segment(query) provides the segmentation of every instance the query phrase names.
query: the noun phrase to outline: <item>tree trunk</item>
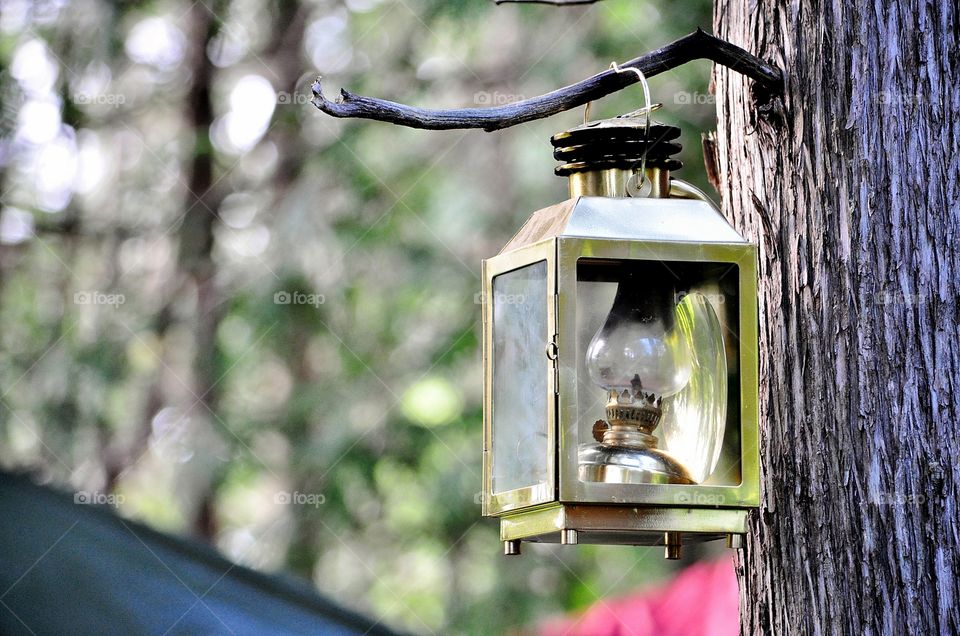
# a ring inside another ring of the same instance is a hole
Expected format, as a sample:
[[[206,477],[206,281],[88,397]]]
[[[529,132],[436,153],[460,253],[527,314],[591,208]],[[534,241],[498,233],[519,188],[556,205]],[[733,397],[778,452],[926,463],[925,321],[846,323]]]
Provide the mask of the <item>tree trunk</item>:
[[[760,245],[761,446],[763,503],[750,522],[750,535],[739,565],[743,633],[947,634],[960,632],[960,514],[957,509],[960,457],[960,326],[960,248],[960,65],[957,5],[952,1],[856,2],[717,0],[715,33],[786,69],[786,98],[768,104],[750,94],[747,80],[722,69],[717,69],[718,143],[723,210],[730,220]]]

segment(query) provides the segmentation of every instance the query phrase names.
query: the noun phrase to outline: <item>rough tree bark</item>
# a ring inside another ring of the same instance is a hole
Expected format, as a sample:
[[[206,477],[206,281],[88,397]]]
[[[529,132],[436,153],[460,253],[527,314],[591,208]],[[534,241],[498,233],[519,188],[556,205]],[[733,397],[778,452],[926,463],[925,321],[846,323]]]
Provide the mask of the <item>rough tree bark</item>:
[[[960,631],[960,516],[957,509],[960,459],[960,247],[960,62],[956,2],[771,1],[717,0],[715,33],[786,70],[786,97],[762,108],[753,102],[744,78],[719,67],[716,74],[721,195],[726,216],[761,245],[761,449],[764,497],[738,568],[744,633],[946,634]]]

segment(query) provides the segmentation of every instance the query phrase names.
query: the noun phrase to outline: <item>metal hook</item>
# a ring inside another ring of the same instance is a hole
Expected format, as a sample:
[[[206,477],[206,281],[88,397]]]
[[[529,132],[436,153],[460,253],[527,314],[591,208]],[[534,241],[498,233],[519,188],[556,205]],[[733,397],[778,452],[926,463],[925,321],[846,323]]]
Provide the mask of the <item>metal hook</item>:
[[[644,113],[648,113],[661,107],[661,104],[651,104],[651,98],[649,86],[645,76],[641,70],[635,67],[621,68],[615,60],[610,65],[609,69],[619,74],[632,72],[636,74],[642,86],[644,94],[644,107],[621,116],[621,117]],[[583,115],[583,124],[588,123],[592,104],[592,100],[586,103]]]
[[[649,85],[645,76],[639,68],[633,67],[621,68],[615,60],[610,65],[609,69],[619,74],[632,72],[636,74],[643,90],[644,98],[644,107],[620,116],[627,117],[641,114],[645,115],[644,140],[644,152],[641,159],[639,172],[635,173],[637,180],[635,190],[640,193],[646,179],[645,173],[647,153],[650,137],[650,113],[660,108],[661,104],[652,104]],[[583,124],[588,125],[592,100],[585,104],[583,116]]]
[[[648,107],[650,103],[650,95],[649,86],[645,77],[641,70],[635,67],[621,68],[616,61],[611,62],[609,69],[618,73],[635,72],[644,90],[645,106]]]
[[[621,69],[615,60],[609,67],[617,73],[628,72],[635,72],[642,87],[644,96],[644,104],[643,108],[629,114],[631,115],[643,112],[645,115],[644,144],[644,152],[641,159],[640,170],[638,174],[638,178],[637,189],[639,190],[643,185],[646,179],[645,175],[647,152],[649,144],[650,134],[650,112],[655,109],[651,104],[651,98],[649,85],[642,71],[635,67],[629,67],[625,69]]]

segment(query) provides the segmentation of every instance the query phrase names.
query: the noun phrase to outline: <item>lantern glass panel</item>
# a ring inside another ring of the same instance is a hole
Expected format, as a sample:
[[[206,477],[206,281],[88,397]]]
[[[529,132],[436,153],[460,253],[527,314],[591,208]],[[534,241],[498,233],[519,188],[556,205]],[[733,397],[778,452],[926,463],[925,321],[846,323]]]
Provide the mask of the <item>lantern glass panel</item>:
[[[629,375],[608,360],[597,363],[597,332],[611,329],[611,314],[623,316],[630,307],[636,310],[638,334],[650,331],[645,345],[631,345],[629,337],[611,337],[608,345],[618,351],[631,350],[640,362],[626,362],[646,369],[648,384],[643,390],[662,384],[662,416],[653,432],[659,448],[678,459],[696,483],[716,485],[738,485],[741,481],[740,461],[739,292],[739,268],[733,263],[677,262],[580,258],[577,264],[577,378],[578,432],[581,447],[598,446],[594,436],[594,423],[605,418],[609,391],[597,384],[621,385]],[[669,328],[658,335],[651,324],[662,320]],[[641,360],[644,355],[656,357],[658,347],[662,352],[655,362]]]
[[[549,454],[547,430],[549,364],[545,356],[545,347],[548,342],[548,279],[547,264],[545,260],[495,276],[492,287],[492,361],[493,365],[492,418],[492,491],[498,493],[549,483]]]

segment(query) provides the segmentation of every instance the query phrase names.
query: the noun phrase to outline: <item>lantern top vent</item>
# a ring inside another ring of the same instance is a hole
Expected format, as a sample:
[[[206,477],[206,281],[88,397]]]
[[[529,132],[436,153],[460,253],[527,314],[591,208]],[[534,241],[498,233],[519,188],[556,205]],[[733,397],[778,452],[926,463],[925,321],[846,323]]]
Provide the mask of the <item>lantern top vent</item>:
[[[555,169],[557,176],[567,176],[579,172],[615,169],[636,170],[644,161],[647,167],[670,171],[682,168],[682,163],[671,156],[681,151],[681,145],[675,141],[680,135],[680,128],[653,120],[646,115],[633,113],[609,119],[590,121],[550,137],[554,149],[554,157],[564,163]]]

